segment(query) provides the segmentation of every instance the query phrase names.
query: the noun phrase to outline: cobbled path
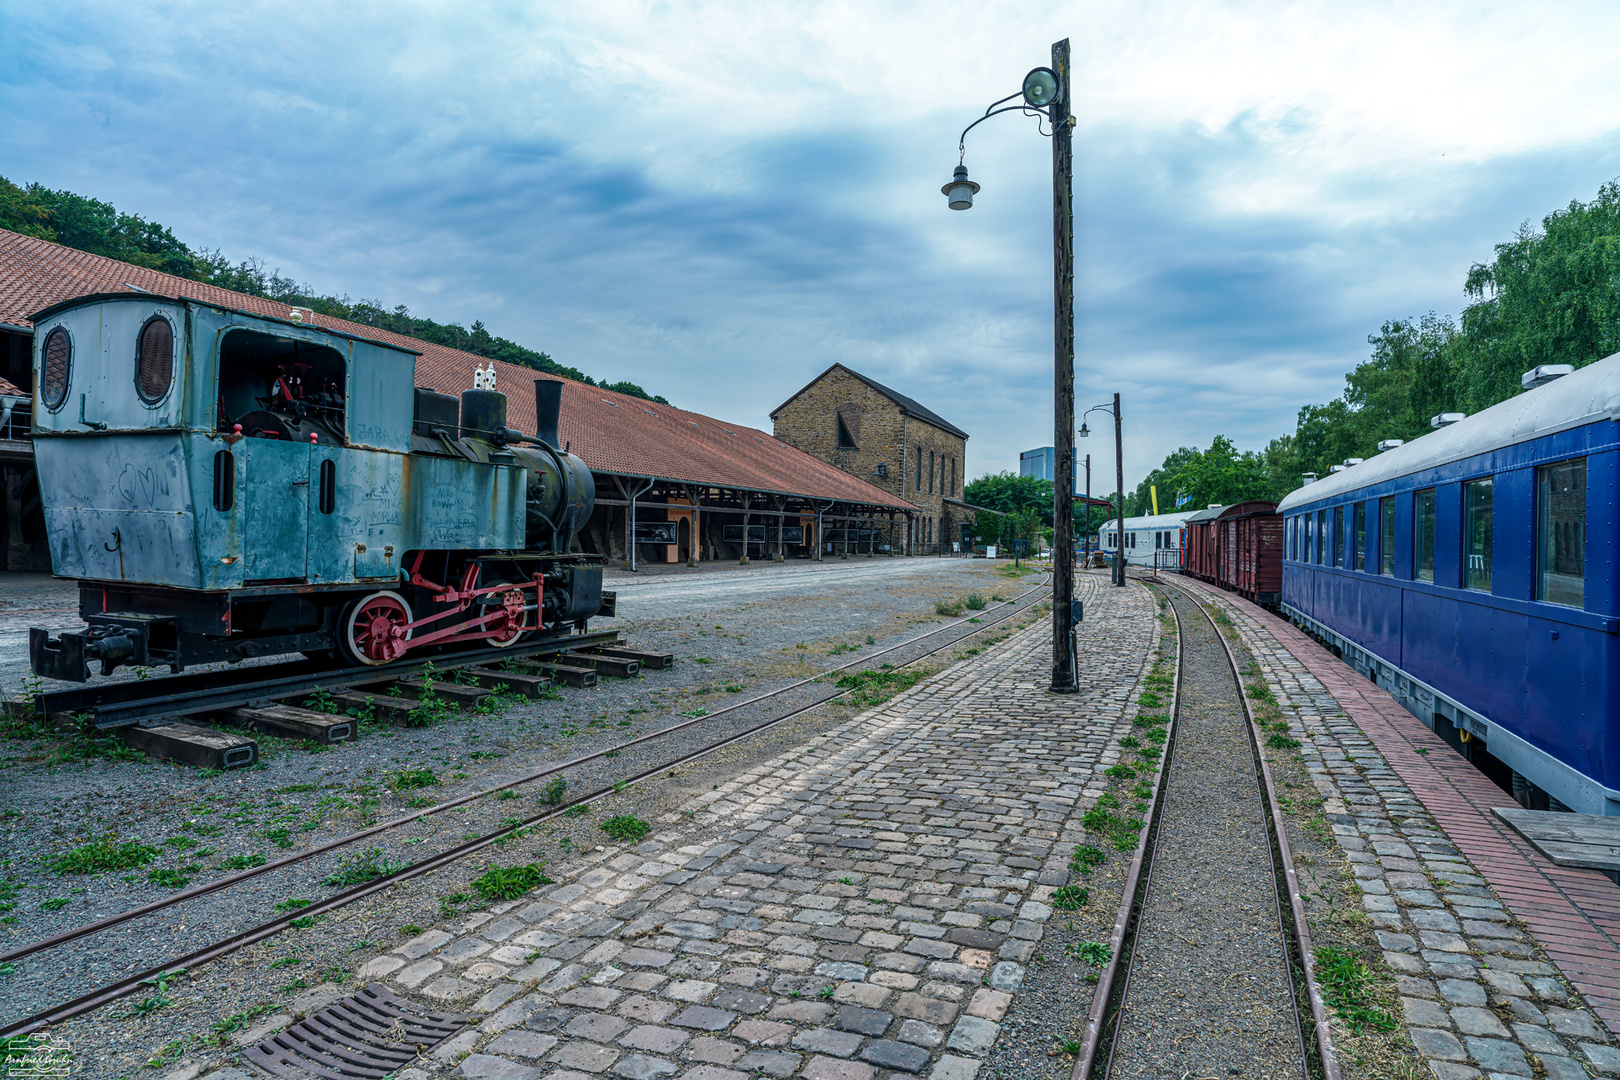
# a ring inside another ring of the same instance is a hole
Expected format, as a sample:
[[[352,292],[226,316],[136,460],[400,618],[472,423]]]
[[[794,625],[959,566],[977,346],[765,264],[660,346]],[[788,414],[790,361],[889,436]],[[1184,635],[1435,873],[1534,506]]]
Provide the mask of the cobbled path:
[[[1067,852],[1084,834],[1078,818],[1102,791],[1100,772],[1119,757],[1109,745],[1129,728],[1139,684],[1158,639],[1152,601],[1142,588],[1112,589],[1082,578],[1089,618],[1080,631],[1082,655],[1092,658],[1081,695],[1048,695],[1049,629],[1038,625],[664,816],[652,840],[633,849],[609,847],[553,871],[560,883],[421,936],[364,964],[360,977],[480,1018],[400,1080],[444,1073],[501,1080],[680,1077],[701,1080],[802,1076],[810,1080],[871,1080],[890,1075],[972,1080],[993,1044],[1051,915],[1050,889],[1067,881]]]
[[[1110,1076],[1147,1078],[1238,1074],[1265,1080],[1302,1077],[1304,1073],[1260,786],[1247,731],[1247,720],[1227,656],[1210,623],[1179,590],[1166,590],[1178,610],[1183,638],[1179,711],[1149,887],[1140,918],[1127,998],[1120,1021]]]
[[[1314,643],[1251,605],[1206,590],[1211,601],[1228,610],[1290,722],[1339,844],[1353,867],[1387,965],[1395,974],[1407,1031],[1424,1063],[1438,1080],[1525,1077],[1573,1080],[1620,1075],[1620,1049],[1479,872],[1317,676],[1290,648],[1315,649]],[[1432,753],[1451,753],[1436,737]]]

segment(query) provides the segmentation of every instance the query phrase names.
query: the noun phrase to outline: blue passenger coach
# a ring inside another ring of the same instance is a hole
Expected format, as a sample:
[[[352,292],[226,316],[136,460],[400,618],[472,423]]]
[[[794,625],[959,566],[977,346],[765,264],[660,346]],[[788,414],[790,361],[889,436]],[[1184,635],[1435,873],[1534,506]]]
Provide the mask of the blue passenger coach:
[[[1620,579],[1614,558],[1620,527],[1616,485],[1620,462],[1620,359],[1619,353],[1291,492],[1278,508],[1286,522],[1282,607],[1284,615],[1333,647],[1528,805],[1620,816],[1620,688],[1615,677],[1620,654]]]

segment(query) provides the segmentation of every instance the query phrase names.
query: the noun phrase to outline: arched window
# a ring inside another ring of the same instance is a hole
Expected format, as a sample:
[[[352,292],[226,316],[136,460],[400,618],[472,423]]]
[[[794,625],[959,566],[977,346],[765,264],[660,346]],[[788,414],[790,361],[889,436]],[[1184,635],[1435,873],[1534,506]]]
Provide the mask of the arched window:
[[[61,408],[67,397],[71,374],[72,346],[71,338],[66,328],[58,325],[48,333],[42,346],[40,395],[42,403],[52,412]]]
[[[173,378],[174,330],[166,317],[154,314],[142,327],[138,336],[138,350],[135,366],[135,381],[138,395],[144,404],[154,407],[167,397]]]

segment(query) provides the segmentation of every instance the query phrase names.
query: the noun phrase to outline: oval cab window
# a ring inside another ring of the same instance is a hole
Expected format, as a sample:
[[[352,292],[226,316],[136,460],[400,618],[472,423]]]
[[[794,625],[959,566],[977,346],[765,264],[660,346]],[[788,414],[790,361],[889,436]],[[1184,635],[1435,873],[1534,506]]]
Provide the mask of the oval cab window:
[[[136,362],[136,387],[141,400],[149,406],[155,406],[167,396],[172,381],[174,342],[173,330],[168,320],[160,315],[155,315],[144,324],[139,335],[139,347]]]
[[[61,407],[66,400],[70,379],[72,346],[70,336],[65,328],[58,326],[48,333],[42,348],[41,376],[40,391],[42,404],[53,412]]]

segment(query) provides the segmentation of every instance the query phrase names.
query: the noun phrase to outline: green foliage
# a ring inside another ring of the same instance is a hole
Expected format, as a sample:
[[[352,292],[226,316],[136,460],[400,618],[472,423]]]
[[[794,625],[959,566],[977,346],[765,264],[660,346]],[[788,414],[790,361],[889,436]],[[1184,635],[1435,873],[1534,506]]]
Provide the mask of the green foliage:
[[[406,862],[388,862],[381,847],[371,847],[362,852],[347,858],[340,864],[339,868],[323,880],[324,885],[336,887],[348,887],[358,885],[391,875],[406,867]]]
[[[934,609],[937,615],[948,617],[956,617],[961,615],[964,605],[959,601],[947,600],[935,601]]]
[[[413,316],[404,304],[389,308],[380,300],[351,301],[347,296],[320,295],[311,287],[267,268],[260,259],[251,257],[234,264],[218,250],[191,249],[172,234],[168,228],[135,215],[121,213],[108,203],[33,183],[23,189],[0,176],[0,227],[70,247],[227,289],[311,309],[322,314],[541,371],[630,396],[667,404],[666,400],[629,381],[599,382],[575,368],[558,363],[549,356],[492,334],[477,320],[469,328]]]
[[[1211,504],[1229,504],[1247,499],[1268,497],[1270,485],[1263,455],[1250,451],[1241,452],[1223,435],[1216,435],[1207,450],[1201,451],[1195,447],[1182,447],[1170,454],[1159,467],[1146,476],[1126,501],[1127,516],[1152,514],[1151,486],[1157,488],[1160,513],[1174,512],[1178,498],[1186,500],[1182,509],[1201,509]]]
[[[166,888],[183,888],[191,883],[193,874],[201,868],[193,864],[176,868],[159,868],[148,873],[148,880],[154,884]]]
[[[975,611],[983,610],[986,606],[986,600],[982,594],[974,592],[969,594],[964,598],[963,603],[967,609]],[[869,637],[868,644],[873,643]]]
[[[1314,950],[1316,975],[1327,1003],[1342,1020],[1354,1027],[1358,1035],[1366,1026],[1383,1031],[1395,1031],[1396,1021],[1389,1013],[1373,1005],[1367,991],[1372,979],[1371,970],[1357,956],[1331,944]]]
[[[1069,863],[1071,871],[1082,873],[1086,873],[1105,862],[1107,857],[1105,852],[1093,846],[1085,845],[1075,845]]]
[[[1112,952],[1108,945],[1098,942],[1089,941],[1078,943],[1072,943],[1065,946],[1066,951],[1073,957],[1093,967],[1101,967],[1108,963],[1112,956]]]
[[[651,830],[650,823],[629,815],[621,815],[610,818],[600,824],[600,829],[613,839],[628,842],[640,842]]]
[[[515,899],[541,885],[553,883],[551,879],[545,876],[538,864],[504,868],[490,866],[486,873],[473,881],[472,885],[485,899],[494,901]]]
[[[1267,738],[1265,745],[1273,749],[1297,749],[1301,744],[1298,740],[1279,734],[1273,734]]]
[[[48,861],[49,867],[59,874],[99,874],[136,868],[151,862],[160,853],[158,848],[133,842],[116,843],[110,839],[91,842]]]
[[[1077,910],[1089,901],[1089,889],[1083,886],[1071,885],[1064,885],[1053,890],[1052,897],[1053,906],[1059,910],[1072,911]]]
[[[439,786],[440,781],[431,768],[407,768],[396,773],[389,779],[389,786],[397,791],[417,789],[434,786]]]
[[[547,783],[541,790],[539,796],[540,801],[552,805],[559,805],[562,801],[567,787],[565,779],[561,776],[557,776]]]
[[[849,701],[858,706],[868,706],[878,704],[915,685],[923,676],[923,672],[895,670],[873,670],[869,669],[841,676],[836,683],[837,688],[851,691]]]

